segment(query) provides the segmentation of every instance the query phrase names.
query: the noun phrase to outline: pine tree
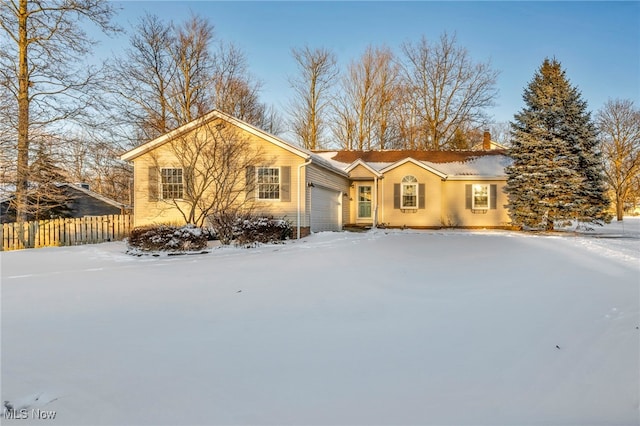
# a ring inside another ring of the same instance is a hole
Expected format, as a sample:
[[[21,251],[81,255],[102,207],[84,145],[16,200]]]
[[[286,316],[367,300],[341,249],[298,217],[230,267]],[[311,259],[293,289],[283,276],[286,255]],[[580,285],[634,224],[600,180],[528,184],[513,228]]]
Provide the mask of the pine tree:
[[[51,154],[39,146],[33,162],[30,166],[30,185],[28,195],[28,200],[29,206],[27,210],[29,219],[34,220],[39,220],[51,218],[70,217],[70,209],[68,204],[71,200],[60,184],[66,181],[63,170],[55,164]]]
[[[507,184],[505,190],[509,197],[508,210],[515,226],[530,228],[552,230],[555,225],[567,225],[571,220],[600,224],[611,219],[607,212],[608,202],[606,198],[596,131],[586,104],[577,88],[571,85],[558,61],[546,59],[524,92],[525,108],[514,116],[515,122],[511,123],[512,148],[511,155],[514,161],[507,169]]]

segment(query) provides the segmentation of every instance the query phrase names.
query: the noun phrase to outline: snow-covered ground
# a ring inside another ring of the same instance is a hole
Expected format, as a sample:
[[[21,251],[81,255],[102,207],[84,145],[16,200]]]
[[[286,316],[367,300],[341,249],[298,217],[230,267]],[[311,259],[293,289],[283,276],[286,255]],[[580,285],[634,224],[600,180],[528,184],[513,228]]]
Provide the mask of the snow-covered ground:
[[[221,248],[204,255],[143,257],[126,256],[124,243],[2,252],[2,385],[1,394],[21,420],[0,419],[4,424],[123,425],[189,424],[366,425],[480,425],[570,424],[633,425],[640,424],[640,219],[627,218],[588,235],[535,235],[504,231],[453,231],[377,230],[365,233],[320,233],[299,241],[253,249]],[[56,415],[52,421],[35,418]]]

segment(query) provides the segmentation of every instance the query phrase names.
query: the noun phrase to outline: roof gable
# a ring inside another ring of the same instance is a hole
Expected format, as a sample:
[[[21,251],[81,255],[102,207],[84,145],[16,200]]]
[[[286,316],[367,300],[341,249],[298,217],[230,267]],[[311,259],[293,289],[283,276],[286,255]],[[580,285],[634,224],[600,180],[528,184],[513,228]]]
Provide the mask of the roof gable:
[[[312,154],[310,151],[295,146],[250,124],[217,110],[214,110],[204,115],[157,138],[143,144],[121,155],[120,158],[125,161],[130,161],[163,145],[190,131],[194,130],[214,120],[219,119],[227,122],[249,133],[288,151],[305,159],[309,159]]]
[[[446,178],[447,175],[436,169],[422,162],[416,160],[410,157],[396,162],[382,169],[380,173],[385,173],[391,170],[401,166],[405,164],[409,163],[413,164],[430,172],[436,175],[441,178]]]
[[[360,166],[367,170],[368,171],[373,175],[377,177],[381,177],[382,173],[379,172],[373,168],[368,164],[361,159],[357,159],[344,170],[348,173]]]

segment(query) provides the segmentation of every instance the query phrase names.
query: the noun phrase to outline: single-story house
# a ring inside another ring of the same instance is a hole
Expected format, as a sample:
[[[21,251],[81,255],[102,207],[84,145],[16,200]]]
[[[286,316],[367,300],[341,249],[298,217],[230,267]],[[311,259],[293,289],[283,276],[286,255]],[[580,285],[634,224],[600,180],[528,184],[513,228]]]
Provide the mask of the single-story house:
[[[242,177],[245,183],[251,181],[254,185],[244,196],[254,199],[253,212],[291,220],[299,236],[318,231],[341,230],[346,225],[429,228],[452,227],[479,227],[496,228],[508,226],[510,220],[504,206],[507,200],[502,188],[506,185],[505,167],[511,162],[505,150],[469,151],[321,151],[313,152],[299,147],[224,113],[215,110],[200,118],[123,154],[120,159],[134,162],[134,195],[133,212],[135,225],[185,222],[179,208],[188,176],[194,176],[192,166],[178,157],[183,150],[175,150],[175,141],[193,141],[194,145],[207,138],[203,127],[233,129],[237,138],[243,138],[252,149],[262,150],[264,163],[251,165]]]
[[[129,208],[125,205],[89,189],[89,185],[84,183],[56,183],[56,187],[60,189],[60,193],[66,198],[65,207],[66,217],[73,218],[78,218],[88,216],[119,215],[128,213]],[[0,199],[0,223],[15,222],[15,212],[12,203],[15,197],[14,193],[12,192]]]

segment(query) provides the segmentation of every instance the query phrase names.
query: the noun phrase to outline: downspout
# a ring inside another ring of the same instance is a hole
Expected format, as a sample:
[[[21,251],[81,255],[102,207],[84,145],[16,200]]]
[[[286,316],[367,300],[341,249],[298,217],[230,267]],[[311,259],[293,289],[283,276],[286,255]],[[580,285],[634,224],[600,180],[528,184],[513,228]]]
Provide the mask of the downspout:
[[[377,176],[374,176],[374,207],[373,228],[377,228],[378,218],[378,180]]]
[[[381,198],[383,201],[381,204],[381,212],[382,222],[384,225],[384,185],[381,185]]]
[[[312,163],[312,160],[310,159],[304,163],[298,166],[297,177],[298,181],[297,196],[297,239],[300,240],[301,230],[300,222],[301,220],[301,211],[300,213],[301,207],[301,169]]]

